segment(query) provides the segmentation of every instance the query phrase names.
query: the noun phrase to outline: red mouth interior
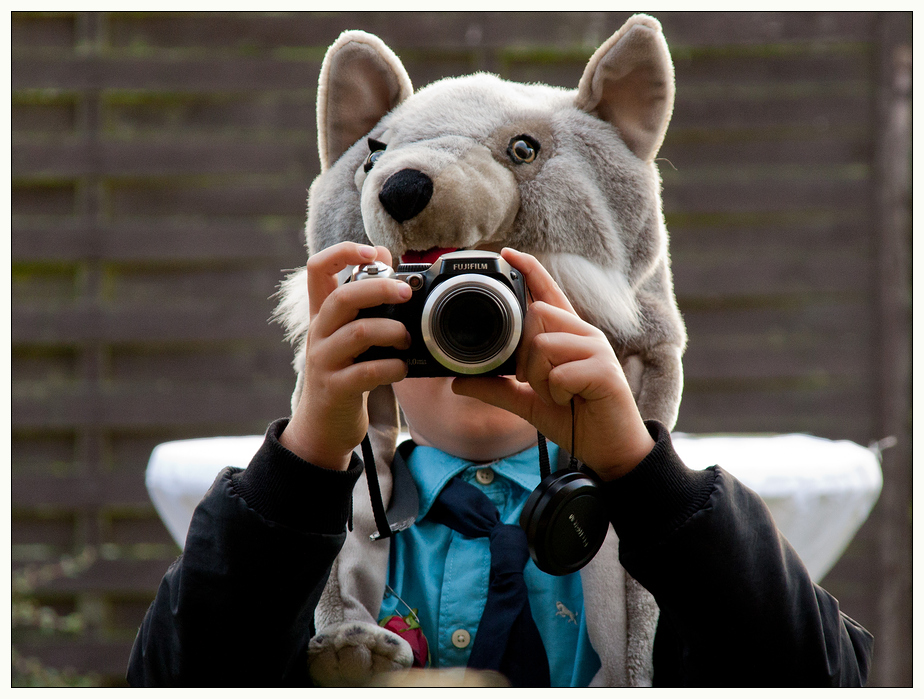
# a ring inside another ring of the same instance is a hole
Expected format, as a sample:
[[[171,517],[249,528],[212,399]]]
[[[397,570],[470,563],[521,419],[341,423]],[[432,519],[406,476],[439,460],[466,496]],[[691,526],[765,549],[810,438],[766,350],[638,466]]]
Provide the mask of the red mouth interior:
[[[406,251],[401,257],[401,262],[405,264],[412,263],[424,263],[431,264],[437,260],[440,255],[456,251],[459,248],[445,248],[435,247],[425,251]]]

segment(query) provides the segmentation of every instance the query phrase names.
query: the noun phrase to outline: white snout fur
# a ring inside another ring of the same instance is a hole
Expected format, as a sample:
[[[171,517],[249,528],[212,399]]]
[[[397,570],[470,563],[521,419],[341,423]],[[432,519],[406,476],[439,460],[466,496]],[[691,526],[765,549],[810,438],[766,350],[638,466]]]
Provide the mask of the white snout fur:
[[[568,253],[552,253],[537,256],[553,278],[557,280],[573,304],[589,322],[601,328],[610,328],[617,337],[629,337],[638,333],[641,326],[640,310],[634,293],[629,285],[624,271],[617,268],[603,269],[584,257]]]
[[[366,234],[373,243],[388,248],[395,257],[407,250],[422,250],[437,246],[469,248],[486,243],[501,240],[512,224],[520,205],[519,191],[513,174],[494,159],[490,150],[480,143],[456,137],[447,145],[442,138],[427,144],[417,144],[385,152],[365,178],[357,177],[357,182],[361,181],[361,208]],[[379,199],[380,190],[391,176],[405,169],[417,170],[427,175],[433,183],[433,194],[427,206],[414,217],[400,223],[390,216]]]

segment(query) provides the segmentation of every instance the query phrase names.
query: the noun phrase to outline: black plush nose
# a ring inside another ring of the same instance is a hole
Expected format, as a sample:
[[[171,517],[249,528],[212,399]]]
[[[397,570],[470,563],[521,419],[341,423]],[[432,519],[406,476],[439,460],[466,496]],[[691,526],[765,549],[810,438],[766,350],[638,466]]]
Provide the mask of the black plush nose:
[[[412,169],[405,169],[396,173],[387,179],[379,194],[379,198],[386,211],[399,223],[413,218],[425,208],[433,194],[433,182],[427,175],[420,171]]]

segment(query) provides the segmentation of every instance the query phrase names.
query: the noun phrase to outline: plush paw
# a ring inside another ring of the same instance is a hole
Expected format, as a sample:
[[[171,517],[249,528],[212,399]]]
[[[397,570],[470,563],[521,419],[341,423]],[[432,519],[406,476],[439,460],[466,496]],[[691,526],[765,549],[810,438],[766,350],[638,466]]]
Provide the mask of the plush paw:
[[[311,639],[308,652],[309,673],[314,682],[321,686],[362,686],[368,684],[373,677],[382,673],[405,670],[411,667],[413,660],[413,653],[409,644],[395,633],[371,623],[359,621],[352,621],[328,627]]]

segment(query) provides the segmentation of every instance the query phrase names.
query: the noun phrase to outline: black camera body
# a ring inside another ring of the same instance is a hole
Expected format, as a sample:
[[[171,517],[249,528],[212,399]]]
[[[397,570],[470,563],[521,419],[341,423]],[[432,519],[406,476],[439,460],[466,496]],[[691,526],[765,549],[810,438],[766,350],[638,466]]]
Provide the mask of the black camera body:
[[[397,357],[407,361],[409,377],[513,375],[516,371],[515,353],[521,339],[526,308],[526,287],[523,275],[496,253],[474,250],[445,253],[431,264],[401,264],[394,270],[380,262],[356,266],[349,281],[356,282],[371,278],[394,278],[405,281],[412,289],[412,297],[405,303],[384,305],[362,310],[358,317],[384,317],[397,320],[405,325],[411,337],[410,349],[401,351],[391,347],[373,347],[356,358],[356,362],[376,359]]]

